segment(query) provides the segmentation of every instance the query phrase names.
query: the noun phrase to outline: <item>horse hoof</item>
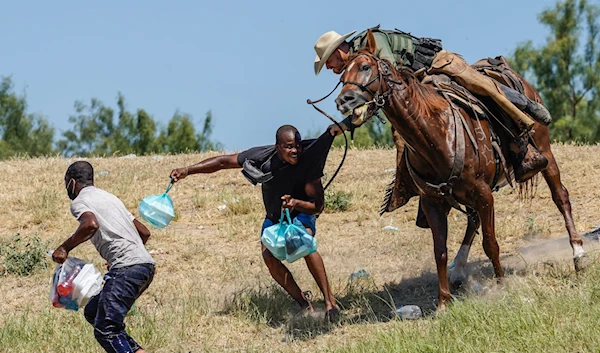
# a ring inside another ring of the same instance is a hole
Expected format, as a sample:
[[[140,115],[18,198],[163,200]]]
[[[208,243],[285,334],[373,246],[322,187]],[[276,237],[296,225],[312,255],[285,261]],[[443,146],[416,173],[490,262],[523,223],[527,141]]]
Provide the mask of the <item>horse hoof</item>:
[[[588,257],[587,253],[584,253],[574,258],[573,259],[576,272],[579,272],[583,270],[589,266],[592,260]]]

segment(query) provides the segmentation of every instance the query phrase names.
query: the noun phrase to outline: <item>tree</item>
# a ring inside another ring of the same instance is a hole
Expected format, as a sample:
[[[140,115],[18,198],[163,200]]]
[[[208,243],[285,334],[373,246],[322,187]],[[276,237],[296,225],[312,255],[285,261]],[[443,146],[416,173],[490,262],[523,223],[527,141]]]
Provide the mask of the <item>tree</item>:
[[[166,130],[162,131],[160,138],[162,146],[164,152],[177,153],[193,151],[199,151],[199,144],[196,138],[195,130],[192,118],[189,114],[181,113],[177,111],[169,122]]]
[[[66,156],[77,155],[106,155],[112,153],[113,138],[114,128],[113,118],[114,112],[111,108],[107,107],[98,99],[92,97],[90,107],[79,101],[75,102],[76,115],[69,116],[69,122],[73,124],[73,128],[62,133],[64,139],[58,141],[58,147]]]
[[[156,134],[157,130],[156,125],[153,119],[142,109],[138,109],[136,115],[137,135],[134,141],[135,150],[141,154],[147,154],[159,151],[159,147],[156,140]]]
[[[198,143],[200,151],[213,151],[222,149],[222,143],[212,141],[210,138],[213,132],[214,124],[212,116],[212,112],[210,110],[206,113],[206,117],[204,123],[202,132],[197,136]]]
[[[600,26],[599,22],[600,10],[598,5],[589,3],[585,0],[565,0],[557,3],[554,8],[543,11],[539,16],[539,21],[550,29],[551,33],[545,44],[537,48],[529,41],[516,47],[512,61],[513,68],[520,72],[536,86],[553,117],[551,128],[551,137],[556,140],[565,141],[595,142],[600,141],[600,99],[598,95],[600,87],[600,55],[599,40]]]
[[[25,96],[19,96],[12,92],[13,86],[12,82],[10,78],[3,78],[0,84],[0,158],[4,159],[10,156],[25,154],[32,156],[37,156],[50,154],[54,152],[52,148],[54,132],[53,128],[43,116],[38,114],[27,114],[27,105]]]
[[[153,118],[143,109],[138,109],[135,114],[127,111],[125,97],[118,92],[117,101],[117,116],[113,109],[105,105],[96,98],[92,98],[89,106],[79,101],[75,102],[76,114],[70,117],[69,122],[73,123],[73,128],[63,133],[63,138],[58,142],[58,146],[65,156],[82,155],[143,154],[162,152],[178,153],[188,151],[199,151],[212,150],[221,148],[221,144],[210,140],[214,125],[211,111],[207,113],[202,132],[197,134],[191,115],[176,112],[164,130],[157,134],[157,125]]]

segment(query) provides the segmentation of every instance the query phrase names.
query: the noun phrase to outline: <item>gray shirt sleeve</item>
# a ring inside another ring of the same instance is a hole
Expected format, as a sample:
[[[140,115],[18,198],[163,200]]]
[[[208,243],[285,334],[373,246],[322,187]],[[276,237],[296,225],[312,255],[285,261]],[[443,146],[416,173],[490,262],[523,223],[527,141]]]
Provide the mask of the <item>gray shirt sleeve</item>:
[[[73,216],[77,219],[79,219],[83,213],[88,212],[93,212],[85,203],[76,199],[71,204],[70,210]]]

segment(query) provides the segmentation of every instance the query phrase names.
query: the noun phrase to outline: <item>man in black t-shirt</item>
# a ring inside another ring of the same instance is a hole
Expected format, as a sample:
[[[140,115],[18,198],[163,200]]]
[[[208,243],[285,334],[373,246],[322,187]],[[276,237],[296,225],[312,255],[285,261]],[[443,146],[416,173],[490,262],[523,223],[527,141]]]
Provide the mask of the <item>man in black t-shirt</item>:
[[[254,184],[261,183],[263,200],[266,213],[261,232],[267,227],[279,222],[282,209],[288,209],[291,213],[291,217],[300,221],[311,235],[316,235],[315,215],[321,213],[324,207],[324,192],[321,180],[326,157],[334,138],[329,129],[316,140],[302,141],[299,133],[296,128],[290,125],[283,125],[277,131],[275,145],[255,147],[240,153],[225,155],[209,158],[191,166],[174,169],[169,176],[176,182],[191,174],[204,173],[211,173],[224,169],[243,168],[242,174]],[[302,309],[312,310],[312,306],[298,286],[289,270],[261,243],[263,258],[272,276],[298,303]],[[327,312],[330,317],[336,317],[339,310],[330,288],[322,258],[317,251],[305,257],[306,265],[323,293]]]

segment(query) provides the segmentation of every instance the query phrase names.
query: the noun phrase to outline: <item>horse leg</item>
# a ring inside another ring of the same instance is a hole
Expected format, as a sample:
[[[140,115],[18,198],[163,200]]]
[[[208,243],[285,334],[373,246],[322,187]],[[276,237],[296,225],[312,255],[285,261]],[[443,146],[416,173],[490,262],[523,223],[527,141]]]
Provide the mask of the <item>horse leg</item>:
[[[553,200],[559,210],[563,216],[566,228],[568,232],[571,246],[573,250],[573,258],[576,271],[582,270],[583,263],[580,261],[582,257],[586,255],[583,245],[582,237],[576,231],[571,211],[571,205],[568,191],[561,182],[559,169],[551,151],[549,150],[543,152],[549,161],[548,166],[542,173],[547,184],[551,192]]]
[[[466,269],[469,253],[477,230],[481,224],[480,219],[475,210],[467,206],[468,218],[468,223],[464,238],[460,248],[449,268],[450,268],[450,284],[455,288],[460,287],[467,277]]]
[[[447,303],[450,299],[450,294],[447,269],[447,238],[448,226],[447,217],[450,207],[443,199],[421,196],[421,203],[428,222],[432,231],[434,246],[434,254],[438,277],[438,310],[444,309]]]
[[[496,239],[495,234],[494,203],[494,199],[490,187],[486,183],[482,182],[476,186],[475,191],[478,195],[475,196],[476,201],[475,207],[479,215],[482,227],[483,239],[483,247],[486,254],[491,261],[494,269],[495,275],[498,279],[504,277],[503,271],[499,259],[499,246]]]

